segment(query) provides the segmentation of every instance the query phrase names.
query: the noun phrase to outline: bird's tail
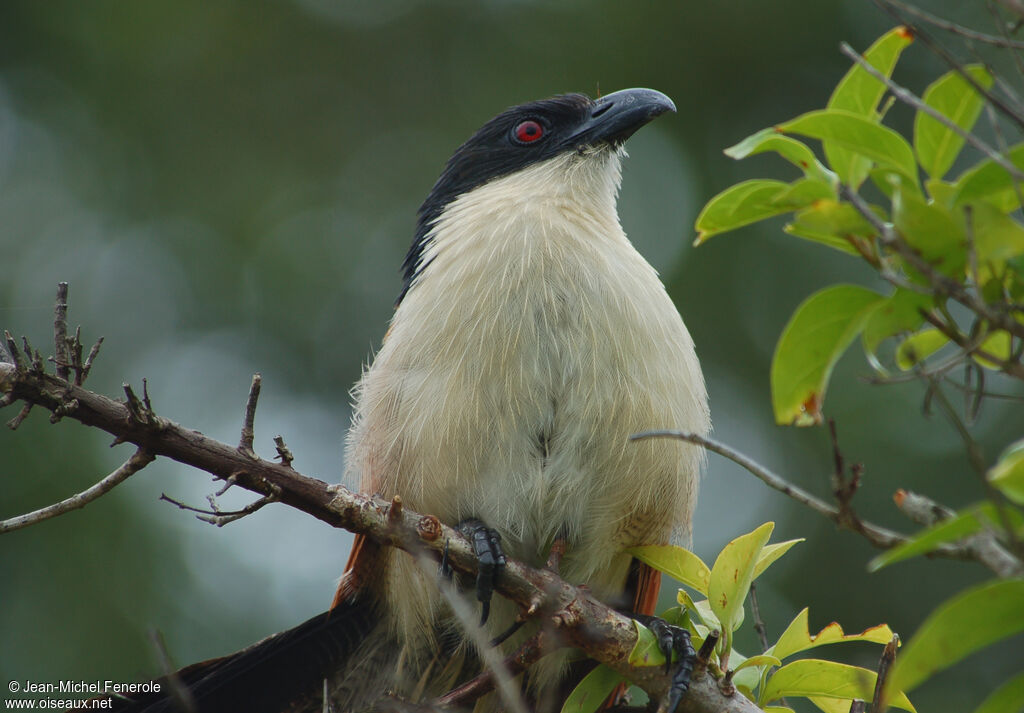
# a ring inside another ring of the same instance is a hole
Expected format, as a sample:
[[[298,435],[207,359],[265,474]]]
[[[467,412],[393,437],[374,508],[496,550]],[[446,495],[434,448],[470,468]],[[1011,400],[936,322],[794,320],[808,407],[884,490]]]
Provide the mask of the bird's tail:
[[[245,711],[249,713],[278,713],[285,710],[320,710],[325,679],[334,679],[338,670],[347,668],[371,636],[380,618],[374,601],[370,597],[353,598],[335,603],[333,608],[289,630],[276,634],[234,654],[191,665],[172,675],[159,679],[160,692],[135,695],[127,700],[114,700],[113,710],[123,713],[148,713],[188,711],[192,713],[218,713],[226,711]]]

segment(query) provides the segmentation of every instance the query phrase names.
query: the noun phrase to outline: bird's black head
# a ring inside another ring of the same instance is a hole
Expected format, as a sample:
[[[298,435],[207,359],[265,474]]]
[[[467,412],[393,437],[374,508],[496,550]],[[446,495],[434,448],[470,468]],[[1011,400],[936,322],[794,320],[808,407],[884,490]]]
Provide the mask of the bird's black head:
[[[593,100],[582,94],[566,94],[509,108],[489,121],[457,149],[419,210],[416,234],[404,263],[404,283],[399,303],[424,267],[422,261],[424,248],[431,228],[447,205],[460,196],[493,179],[510,174],[566,152],[579,152],[600,144],[620,145],[638,129],[660,114],[676,110],[673,102],[662,93],[648,89],[627,89]]]

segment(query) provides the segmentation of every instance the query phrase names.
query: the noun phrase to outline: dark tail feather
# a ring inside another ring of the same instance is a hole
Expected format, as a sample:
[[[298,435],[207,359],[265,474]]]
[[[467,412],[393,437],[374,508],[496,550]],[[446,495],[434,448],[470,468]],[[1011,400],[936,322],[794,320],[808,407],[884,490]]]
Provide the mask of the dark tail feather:
[[[356,601],[351,599],[291,629],[269,637],[235,654],[191,665],[171,677],[160,678],[161,692],[134,696],[129,700],[115,700],[113,710],[123,713],[216,713],[231,711],[245,711],[249,713],[280,713],[302,699],[319,695],[324,677],[329,677],[355,653],[371,633],[378,618],[372,600]]]

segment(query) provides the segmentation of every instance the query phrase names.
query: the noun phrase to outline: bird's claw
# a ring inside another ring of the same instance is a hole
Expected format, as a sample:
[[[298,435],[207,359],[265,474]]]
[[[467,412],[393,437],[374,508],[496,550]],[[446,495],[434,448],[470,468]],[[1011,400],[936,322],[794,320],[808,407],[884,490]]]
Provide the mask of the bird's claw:
[[[467,519],[460,523],[458,528],[471,542],[478,561],[478,572],[476,582],[477,599],[482,603],[481,626],[488,620],[491,600],[497,580],[506,563],[506,558],[500,544],[500,536],[498,532],[486,526],[482,521],[475,519]]]
[[[691,641],[690,632],[685,628],[672,625],[660,618],[651,616],[636,616],[636,618],[647,626],[655,636],[659,649],[666,658],[666,673],[671,672],[673,653],[676,657],[675,669],[667,696],[667,713],[674,713],[689,689],[691,678],[697,655]]]

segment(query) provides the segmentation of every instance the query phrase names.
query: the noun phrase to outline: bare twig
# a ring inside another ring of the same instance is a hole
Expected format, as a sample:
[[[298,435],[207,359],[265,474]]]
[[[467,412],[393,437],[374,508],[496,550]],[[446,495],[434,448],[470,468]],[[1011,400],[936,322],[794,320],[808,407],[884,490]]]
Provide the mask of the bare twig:
[[[1024,175],[1011,161],[973,134],[964,130],[942,113],[926,104],[910,91],[894,82],[876,69],[861,55],[848,44],[843,41],[840,45],[840,51],[860,66],[873,77],[886,85],[896,98],[935,119],[983,153],[994,162],[1009,172],[1011,176],[1017,179],[1024,179]]]
[[[761,647],[761,653],[765,652],[769,648],[769,644],[766,627],[760,613],[756,592],[756,583],[751,582],[749,592],[749,599],[755,632],[757,633]]]
[[[974,40],[999,47],[1007,47],[1017,49],[1024,49],[1024,42],[1017,41],[1006,38],[983,33],[936,16],[912,5],[906,4],[897,0],[883,0],[889,4],[936,27],[971,40]]]
[[[107,476],[91,487],[62,501],[32,512],[11,518],[0,522],[0,534],[32,525],[82,507],[103,495],[154,460],[154,455],[140,447],[128,460]]]
[[[76,378],[76,385],[80,386],[85,382],[93,365],[93,363],[100,350],[100,349],[105,337],[100,336],[91,349],[82,368],[80,378]]]
[[[279,495],[272,492],[238,510],[230,511],[222,511],[216,504],[216,495],[207,496],[211,505],[211,509],[196,508],[168,496],[162,492],[160,499],[176,506],[180,509],[196,513],[196,519],[221,527],[235,521],[252,514],[269,504],[279,500]],[[224,492],[231,484],[229,483],[220,493]]]
[[[55,369],[57,377],[65,380],[69,379],[69,358],[67,338],[67,314],[68,282],[60,282],[58,284],[55,308],[54,327],[54,349]]]
[[[745,455],[717,441],[693,433],[678,431],[665,430],[643,432],[630,436],[631,440],[638,440],[648,438],[674,438],[692,443],[730,459],[750,472],[769,486],[785,494],[831,520],[841,527],[857,532],[878,548],[887,549],[907,541],[906,536],[862,520],[845,518],[840,510],[794,485]],[[946,545],[936,549],[932,554],[955,559],[973,559],[969,553],[961,548]]]
[[[238,449],[247,455],[256,456],[253,448],[254,442],[254,423],[255,413],[260,392],[262,379],[260,374],[257,373],[253,375],[245,408],[244,417]]]
[[[1019,126],[1024,127],[1024,116],[1017,107],[1012,107],[1000,97],[989,91],[979,84],[976,79],[964,70],[963,65],[920,27],[912,24],[890,0],[873,0],[875,4],[901,24],[911,28],[916,38],[929,49],[943,60],[949,67],[955,71],[976,91],[990,102],[1001,112]]]

